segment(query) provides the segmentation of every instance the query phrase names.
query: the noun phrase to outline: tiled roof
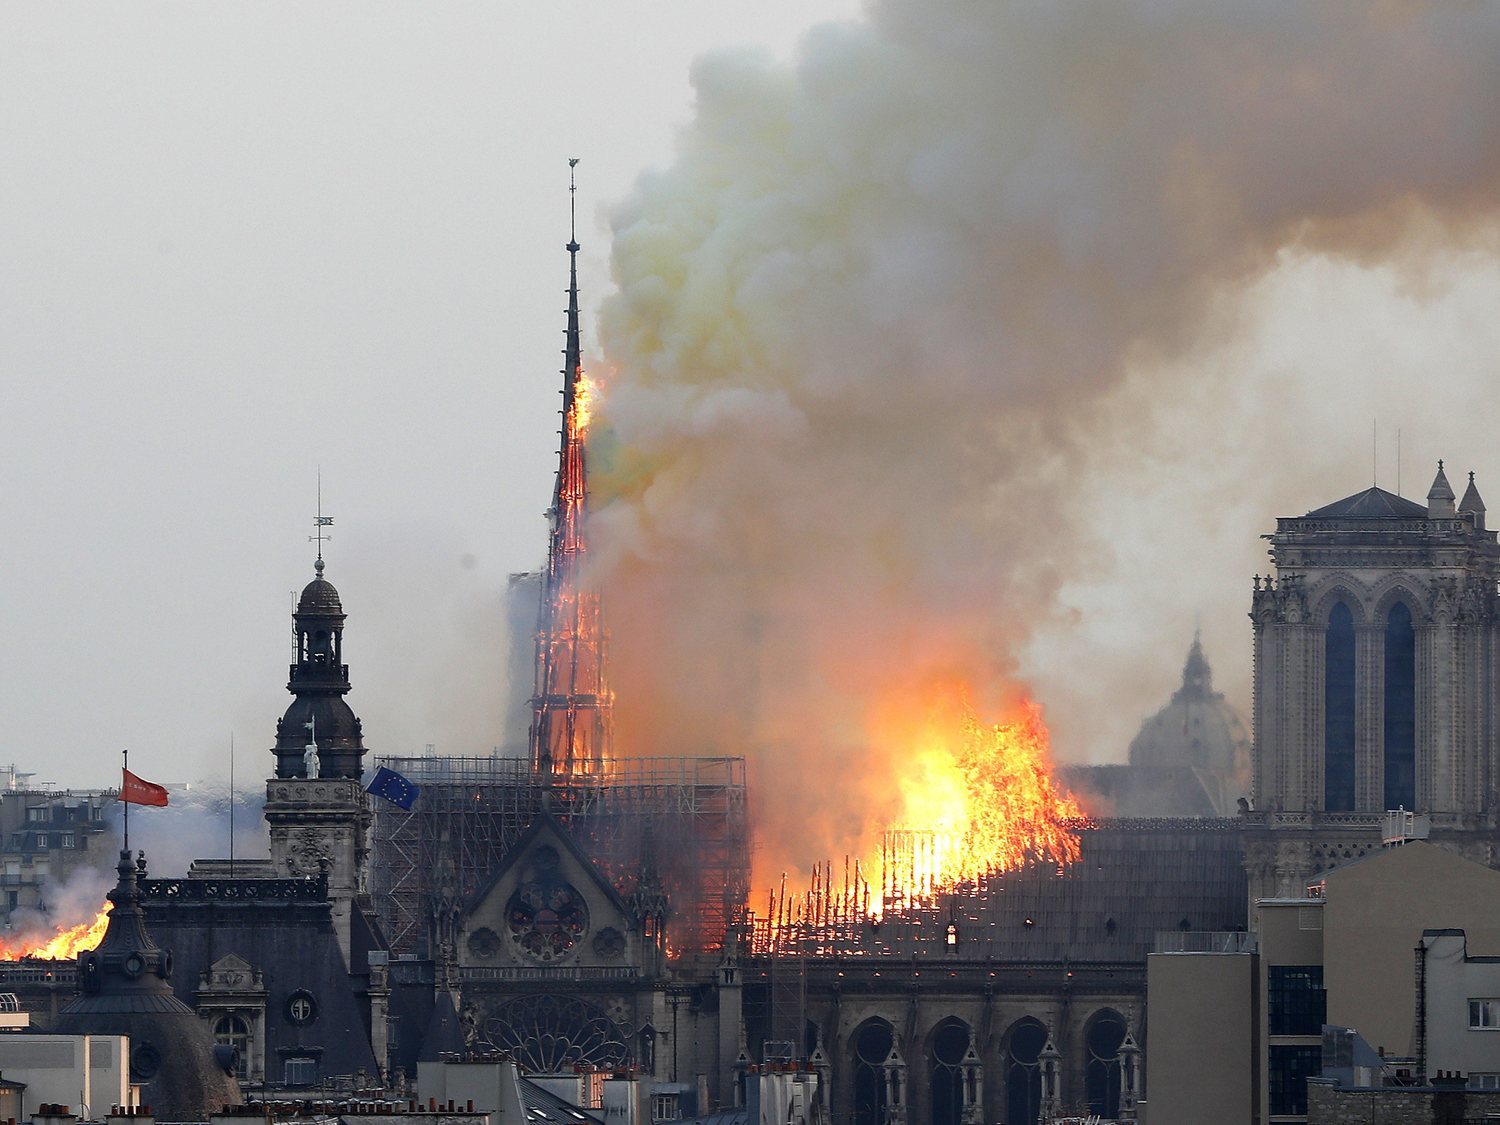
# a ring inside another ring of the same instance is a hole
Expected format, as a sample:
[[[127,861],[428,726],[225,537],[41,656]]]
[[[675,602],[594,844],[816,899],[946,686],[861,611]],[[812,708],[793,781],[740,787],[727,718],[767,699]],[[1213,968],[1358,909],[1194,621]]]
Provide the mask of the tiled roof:
[[[1307,513],[1306,518],[1326,519],[1331,518],[1356,518],[1360,519],[1379,518],[1425,518],[1428,514],[1427,508],[1423,505],[1374,486],[1368,489]]]

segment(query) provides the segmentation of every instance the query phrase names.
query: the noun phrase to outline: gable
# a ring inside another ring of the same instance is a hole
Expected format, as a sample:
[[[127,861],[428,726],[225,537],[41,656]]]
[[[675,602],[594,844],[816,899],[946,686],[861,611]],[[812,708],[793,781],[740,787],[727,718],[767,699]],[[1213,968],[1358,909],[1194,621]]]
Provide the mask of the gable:
[[[544,814],[508,853],[489,883],[468,902],[455,951],[461,968],[503,967],[628,969],[639,966],[642,948],[639,923],[597,867],[580,851],[556,819]]]

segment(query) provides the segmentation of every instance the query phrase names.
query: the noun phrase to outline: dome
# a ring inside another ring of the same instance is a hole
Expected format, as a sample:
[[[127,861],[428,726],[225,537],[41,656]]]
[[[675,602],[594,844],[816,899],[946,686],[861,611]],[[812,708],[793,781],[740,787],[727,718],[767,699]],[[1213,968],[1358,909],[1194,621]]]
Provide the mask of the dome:
[[[1131,766],[1166,767],[1187,767],[1216,777],[1224,794],[1243,789],[1248,777],[1250,742],[1244,720],[1222,695],[1212,690],[1210,668],[1204,656],[1199,638],[1195,636],[1184,667],[1182,685],[1167,705],[1145,721],[1128,749]]]
[[[339,595],[335,587],[322,576],[323,562],[320,558],[314,566],[318,576],[302,590],[296,612],[300,614],[308,613],[319,614],[343,614]]]

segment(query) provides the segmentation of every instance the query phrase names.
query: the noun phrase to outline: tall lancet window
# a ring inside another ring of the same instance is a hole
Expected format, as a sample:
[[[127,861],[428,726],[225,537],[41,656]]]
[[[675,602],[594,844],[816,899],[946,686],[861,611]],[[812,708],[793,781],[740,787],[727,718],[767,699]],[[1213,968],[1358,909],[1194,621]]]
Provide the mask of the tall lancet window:
[[[1345,811],[1355,809],[1355,635],[1352,615],[1349,607],[1340,601],[1331,610],[1325,638],[1325,787],[1324,806],[1326,810]]]
[[[1384,700],[1384,807],[1388,810],[1399,808],[1415,809],[1415,732],[1416,728],[1415,687],[1415,637],[1411,613],[1405,603],[1396,603],[1387,617],[1385,633]]]

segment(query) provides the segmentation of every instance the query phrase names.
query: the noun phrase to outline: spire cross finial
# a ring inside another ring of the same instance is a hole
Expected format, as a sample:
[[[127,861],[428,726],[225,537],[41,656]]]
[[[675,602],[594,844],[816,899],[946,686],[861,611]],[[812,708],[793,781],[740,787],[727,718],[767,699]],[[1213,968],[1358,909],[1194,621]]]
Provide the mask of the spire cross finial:
[[[315,518],[315,534],[308,537],[308,542],[317,542],[317,556],[316,569],[320,575],[323,568],[322,546],[325,541],[331,541],[331,535],[325,535],[322,529],[333,525],[333,516],[323,516],[321,509],[321,471],[319,467],[317,482],[317,510]]]
[[[569,158],[570,178],[570,248],[576,248],[576,175],[574,170],[580,158]]]

